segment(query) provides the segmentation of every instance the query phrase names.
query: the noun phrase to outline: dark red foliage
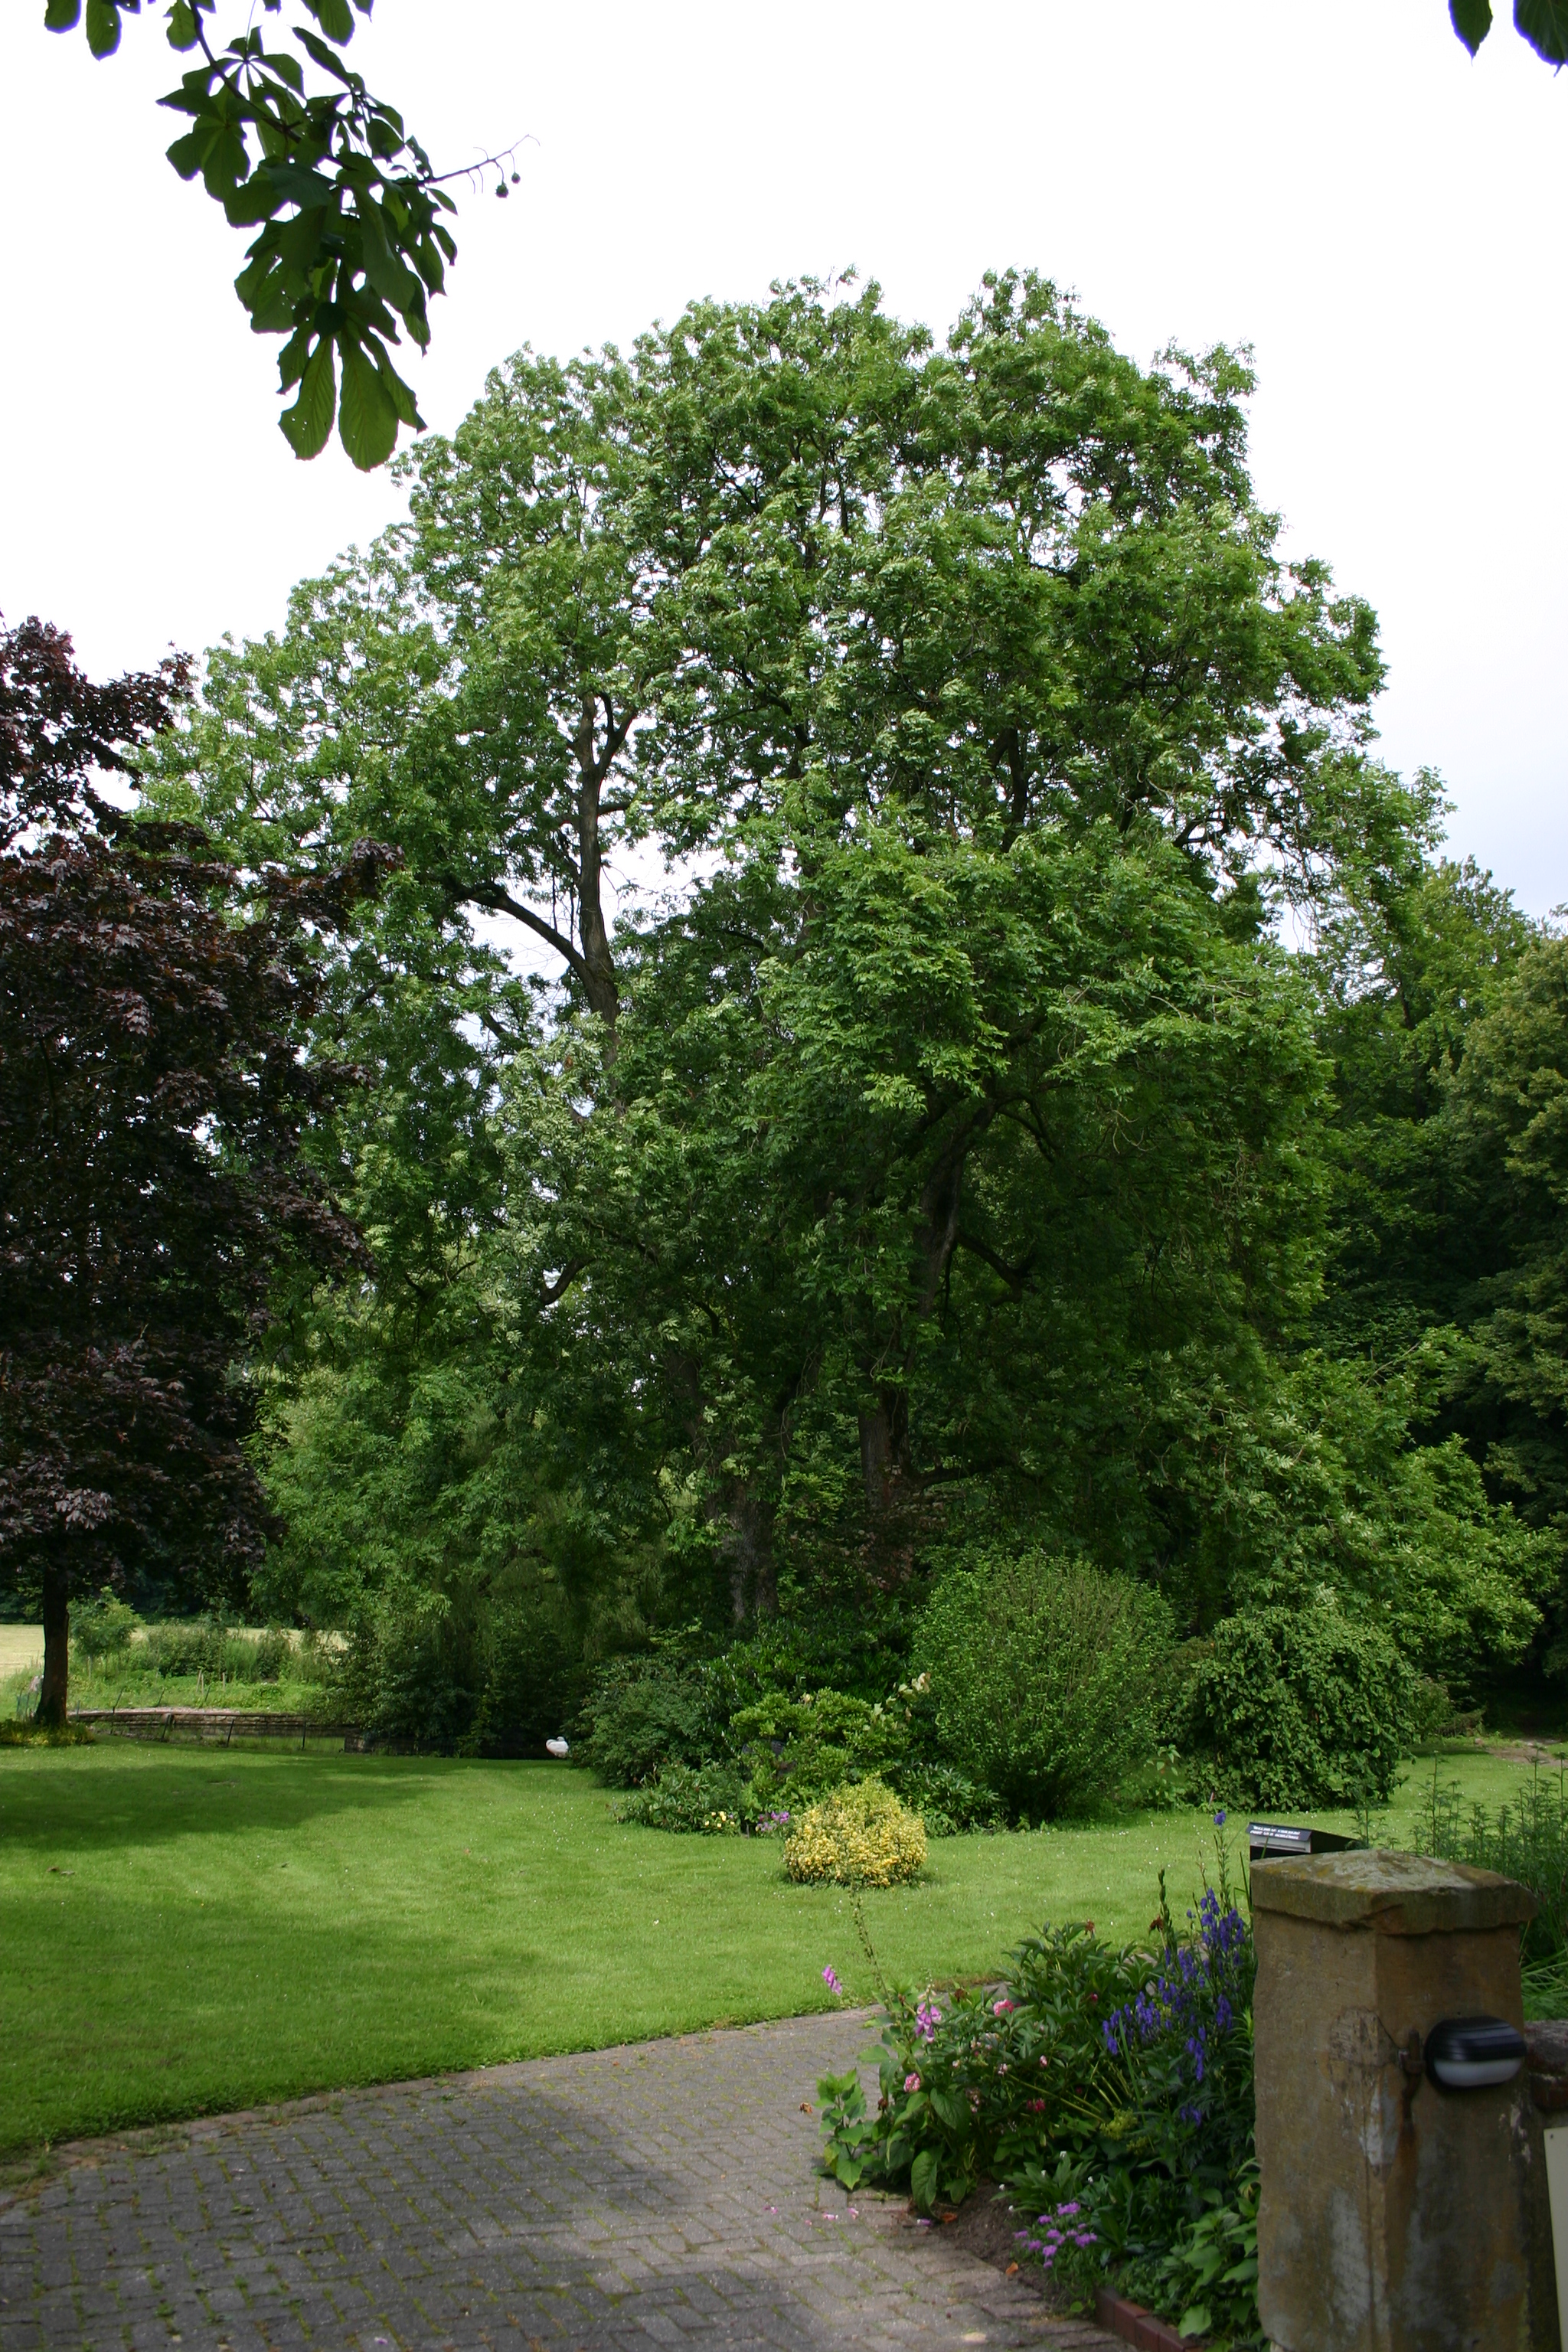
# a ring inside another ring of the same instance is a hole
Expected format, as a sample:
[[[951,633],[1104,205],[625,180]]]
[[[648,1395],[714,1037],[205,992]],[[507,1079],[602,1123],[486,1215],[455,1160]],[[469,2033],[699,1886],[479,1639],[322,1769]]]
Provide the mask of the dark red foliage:
[[[316,993],[312,938],[377,882],[391,855],[368,845],[331,874],[244,882],[193,826],[140,823],[102,798],[90,772],[121,770],[187,689],[184,663],[96,688],[76,669],[68,637],[33,621],[0,637],[0,1567],[42,1594],[46,1624],[45,1716],[63,1710],[65,1601],[137,1569],[192,1594],[238,1596],[267,1529],[265,1502],[243,1450],[256,1401],[243,1364],[267,1322],[268,1294],[282,1260],[340,1266],[361,1254],[359,1235],[310,1174],[300,1136],[347,1074],[297,1052]]]
[[[190,666],[187,656],[171,655],[154,673],[132,674],[105,686],[95,686],[76,667],[70,636],[34,617],[11,632],[0,631],[0,846],[8,846],[24,828],[115,831],[124,821],[122,813],[103,799],[94,782],[94,772],[127,773],[130,753],[168,724],[173,707],[188,696]]]

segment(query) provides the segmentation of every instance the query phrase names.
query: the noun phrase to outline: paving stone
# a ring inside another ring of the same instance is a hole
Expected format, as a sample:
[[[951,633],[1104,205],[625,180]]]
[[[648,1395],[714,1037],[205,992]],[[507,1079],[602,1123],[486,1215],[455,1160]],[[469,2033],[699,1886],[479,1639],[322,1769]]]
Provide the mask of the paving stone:
[[[845,2192],[816,2176],[816,2080],[851,2063],[866,2024],[842,2013],[320,2098],[193,2124],[184,2135],[68,2149],[63,2172],[0,2209],[0,2352],[926,2352],[972,2342],[1068,2352],[1117,2352],[1116,2338],[1046,2313],[1037,2295],[931,2231],[911,2228],[899,2200]]]

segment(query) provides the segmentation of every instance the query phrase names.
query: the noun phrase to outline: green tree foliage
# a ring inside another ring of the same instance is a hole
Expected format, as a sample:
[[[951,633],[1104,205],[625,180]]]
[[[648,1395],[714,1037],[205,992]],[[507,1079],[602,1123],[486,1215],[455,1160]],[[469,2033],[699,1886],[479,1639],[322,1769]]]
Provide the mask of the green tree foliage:
[[[1563,1284],[1551,1163],[1553,1099],[1565,1042],[1551,1007],[1563,948],[1472,865],[1457,866],[1433,855],[1444,805],[1435,779],[1420,779],[1404,842],[1375,843],[1321,941],[1319,1034],[1333,1059],[1335,1113],[1329,1134],[1330,1247],[1318,1327],[1340,1358],[1359,1357],[1415,1428],[1450,1443],[1401,1459],[1426,1470],[1447,1461],[1446,1500],[1461,1502],[1470,1535],[1443,1547],[1475,1601],[1489,1587],[1494,1610],[1508,1588],[1542,1596],[1554,1579],[1565,1512],[1560,1328]],[[1422,1603],[1437,1639],[1424,1649],[1408,1621],[1399,1637],[1438,1672],[1464,1679],[1460,1660],[1494,1647],[1517,1652],[1520,1638],[1494,1644],[1454,1620],[1428,1580]],[[1500,1544],[1515,1564],[1500,1581],[1473,1576],[1484,1501],[1476,1465],[1492,1499],[1512,1508],[1491,1516],[1483,1551]],[[1407,1605],[1422,1587],[1400,1578]]]
[[[998,1528],[1159,1588],[1183,1626],[1333,1588],[1346,1613],[1384,1614],[1423,1665],[1451,1674],[1529,1640],[1548,1552],[1491,1495],[1443,1406],[1447,1151],[1432,1136],[1467,1030],[1519,957],[1528,929],[1482,877],[1436,861],[1436,785],[1405,786],[1368,755],[1369,709],[1382,676],[1372,614],[1314,562],[1286,566],[1246,473],[1246,369],[1224,351],[1136,366],[1047,284],[992,279],[943,345],[887,317],[876,292],[789,286],[761,306],[699,305],[622,353],[510,362],[457,435],[410,453],[411,520],[368,555],[298,591],[282,635],[211,656],[201,705],[151,763],[154,803],[213,825],[237,857],[297,867],[367,832],[396,843],[404,868],[345,941],[323,944],[322,1002],[372,1080],[321,1147],[349,1160],[378,1270],[370,1288],[291,1297],[271,1355],[269,1480],[292,1529],[269,1566],[279,1600],[340,1617],[367,1582],[565,1609],[591,1656],[607,1658],[661,1622],[726,1625],[911,1589]],[[606,872],[673,860],[677,895],[613,923]],[[1275,919],[1286,905],[1320,935],[1316,955],[1287,955]],[[559,984],[515,977],[507,940],[553,958]]]
[[[199,176],[232,226],[257,228],[235,289],[257,334],[284,334],[279,388],[298,393],[279,421],[297,457],[313,458],[326,444],[336,417],[342,444],[355,465],[369,471],[391,457],[400,425],[423,430],[413,391],[395,368],[388,347],[400,341],[398,321],[421,351],[429,345],[428,298],[441,292],[457,248],[445,221],[456,209],[423,148],[394,107],[374,96],[340,57],[370,0],[303,0],[319,30],[291,26],[292,49],[268,48],[251,12],[228,43],[214,47],[207,20],[216,19],[217,0],[173,0],[166,12],[169,46],[201,59],[162,102],[192,124],[168,149],[169,161],[185,181]],[[91,55],[102,60],[119,48],[124,17],[140,15],[142,0],[46,0],[47,27],[67,33],[83,23]],[[267,13],[279,14],[283,0],[262,0]],[[498,166],[489,157],[464,175]],[[307,68],[322,79],[308,89]],[[508,194],[503,169],[496,193]]]
[[[1568,60],[1568,6],[1563,0],[1514,0],[1513,17],[1516,28],[1542,60],[1560,67]],[[1493,26],[1492,0],[1449,0],[1449,16],[1455,31],[1473,58]]]
[[[1049,833],[1000,854],[931,835],[911,845],[887,818],[844,843],[790,833],[794,884],[720,881],[653,941],[619,1032],[613,1118],[581,1126],[573,1101],[593,1042],[563,1030],[554,1067],[531,1058],[509,1073],[507,1137],[518,1213],[509,1237],[536,1298],[555,1267],[582,1273],[551,1317],[592,1350],[609,1344],[708,1491],[738,1611],[776,1600],[777,1559],[836,1530],[843,1558],[871,1542],[879,1578],[897,1577],[948,1490],[1001,1479],[1043,1513],[1147,1567],[1161,1546],[1160,1505],[1141,1487],[1152,1396],[1174,1409],[1258,1355],[1257,1320],[1274,1327],[1310,1272],[1301,1242],[1312,1210],[1295,1141],[1319,1080],[1300,1001],[1280,961],[1236,948],[1158,837],[1139,856],[1108,825],[1075,844]]]
[[[1322,999],[1317,1031],[1334,1065],[1330,1258],[1321,1324],[1339,1347],[1394,1360],[1432,1328],[1455,1321],[1474,1273],[1475,1229],[1444,1112],[1471,1025],[1493,1000],[1533,935],[1533,926],[1472,862],[1456,866],[1436,855],[1446,807],[1436,778],[1423,775],[1405,798],[1405,823],[1391,834],[1369,835],[1340,904],[1321,928],[1316,961]]]
[[[1446,1129],[1473,1245],[1474,1279],[1466,1299],[1467,1349],[1457,1389],[1467,1424],[1484,1445],[1487,1472],[1537,1526],[1568,1530],[1568,940],[1548,936],[1532,941],[1471,1032],[1449,1096]]]
[[[96,1598],[80,1601],[74,1611],[70,1629],[70,1641],[79,1654],[93,1663],[127,1655],[139,1622],[135,1611],[108,1587]]]
[[[215,665],[205,721],[191,737],[206,808],[275,854],[380,812],[417,874],[466,919],[480,912],[522,925],[561,956],[577,996],[613,1029],[616,995],[601,871],[643,838],[683,853],[776,817],[786,790],[810,778],[843,825],[890,801],[1002,846],[1026,831],[1151,816],[1216,879],[1231,879],[1267,850],[1297,891],[1342,850],[1339,753],[1359,741],[1381,671],[1367,608],[1334,595],[1321,566],[1283,567],[1244,472],[1246,372],[1224,352],[1142,373],[1046,283],[995,280],[942,351],[884,316],[875,289],[835,302],[805,285],[755,309],[701,304],[634,350],[559,365],[522,355],[499,374],[452,443],[434,437],[411,454],[414,521],[363,566],[300,592],[286,638]]]

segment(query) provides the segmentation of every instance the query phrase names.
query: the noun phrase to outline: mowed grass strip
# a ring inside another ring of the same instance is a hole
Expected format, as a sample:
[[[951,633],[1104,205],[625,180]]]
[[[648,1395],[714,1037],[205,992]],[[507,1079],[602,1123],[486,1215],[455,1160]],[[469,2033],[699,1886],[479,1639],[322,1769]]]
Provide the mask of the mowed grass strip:
[[[774,1841],[678,1837],[615,1823],[605,1790],[563,1766],[146,1748],[115,1740],[83,1748],[0,1749],[0,2149],[13,2154],[68,2138],[300,2095],[833,2007],[820,1972],[831,1961],[856,2001],[876,1998],[843,1891],[790,1885]],[[865,1916],[886,1973],[903,1982],[983,1974],[1041,1922],[1091,1919],[1112,1938],[1142,1937],[1152,1917],[1163,1865],[1178,1910],[1193,1897],[1215,1833],[1208,1814],[1173,1813],[1115,1823],[933,1843],[925,1883],[865,1896]],[[1440,1769],[1490,1802],[1518,1785],[1520,1768],[1468,1757]],[[1418,1769],[1394,1822],[1404,1831],[1419,1800]]]

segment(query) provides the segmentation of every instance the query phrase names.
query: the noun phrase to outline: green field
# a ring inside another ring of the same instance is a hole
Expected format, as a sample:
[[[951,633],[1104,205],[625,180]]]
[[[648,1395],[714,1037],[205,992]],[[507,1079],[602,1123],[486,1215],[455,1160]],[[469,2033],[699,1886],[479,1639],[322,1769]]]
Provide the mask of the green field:
[[[43,1654],[43,1634],[41,1625],[0,1623],[0,1677],[10,1678],[32,1675],[41,1667]]]
[[[778,1846],[766,1841],[675,1837],[614,1822],[604,1790],[566,1767],[330,1755],[279,1756],[103,1741],[78,1748],[0,1748],[0,2147],[13,2153],[77,2136],[299,2094],[826,2008],[821,1968],[831,1961],[855,2000],[875,1997],[844,1894],[788,1885]],[[1180,1813],[933,1843],[925,1884],[868,1896],[865,1914],[888,1973],[904,1980],[979,1974],[1040,1921],[1089,1918],[1116,1937],[1146,1929],[1163,1864],[1179,1907],[1193,1893],[1215,1832],[1206,1814]],[[1472,1755],[1441,1769],[1493,1802],[1521,1780],[1519,1766]],[[1423,1769],[1415,1767],[1388,1839],[1405,1842]]]
[[[68,1704],[73,1710],[122,1707],[231,1706],[247,1712],[332,1714],[332,1698],[319,1681],[287,1680],[272,1683],[158,1673],[148,1649],[144,1630],[139,1629],[126,1652],[94,1662],[72,1653]],[[43,1665],[42,1625],[0,1624],[0,1721],[26,1718],[37,1705],[29,1685]]]

